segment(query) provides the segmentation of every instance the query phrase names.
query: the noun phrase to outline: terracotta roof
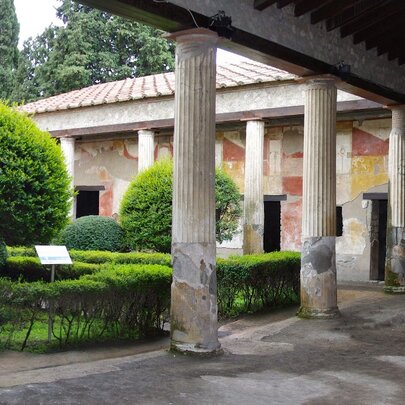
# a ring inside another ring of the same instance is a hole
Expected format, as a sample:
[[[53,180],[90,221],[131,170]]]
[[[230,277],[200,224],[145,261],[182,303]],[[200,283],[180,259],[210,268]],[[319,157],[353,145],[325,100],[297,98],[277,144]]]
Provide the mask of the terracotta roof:
[[[174,73],[167,73],[123,80],[95,85],[33,102],[20,107],[20,109],[29,113],[40,113],[56,111],[79,108],[89,106],[107,104],[125,101],[135,100],[162,96],[173,95],[175,87],[174,80],[175,80]],[[296,78],[296,76],[272,67],[256,62],[244,61],[237,64],[231,63],[217,66],[217,88],[226,88],[266,82],[289,80]]]

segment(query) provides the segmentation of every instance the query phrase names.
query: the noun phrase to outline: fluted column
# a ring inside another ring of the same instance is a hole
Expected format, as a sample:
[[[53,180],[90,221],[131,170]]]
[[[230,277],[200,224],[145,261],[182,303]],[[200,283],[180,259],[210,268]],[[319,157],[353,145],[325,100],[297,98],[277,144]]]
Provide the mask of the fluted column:
[[[390,134],[389,143],[389,206],[387,230],[387,250],[385,274],[385,284],[393,291],[405,291],[405,105],[392,107],[392,129]]]
[[[217,295],[216,272],[215,203],[215,106],[216,54],[217,34],[205,29],[193,29],[169,35],[176,41],[176,66],[173,201],[172,246],[173,274],[171,305],[171,347],[175,350],[194,353],[216,353],[220,348],[217,333]]]
[[[263,253],[264,214],[263,191],[263,158],[264,136],[264,121],[255,120],[246,122],[246,140],[245,163],[244,203],[244,235],[243,250],[244,254]]]
[[[148,168],[153,165],[154,161],[154,131],[148,130],[139,130],[138,133],[138,173]]]
[[[63,137],[59,139],[62,152],[64,156],[65,163],[67,168],[67,170],[71,179],[71,189],[74,189],[74,176],[75,154],[75,138],[71,137]],[[72,204],[70,209],[69,216],[73,219],[75,216],[75,210],[74,203],[72,200]]]
[[[326,318],[334,316],[338,313],[335,252],[336,218],[336,108],[337,92],[333,79],[321,78],[310,80],[307,84],[305,95],[304,140],[303,206],[302,219],[301,297],[300,316]]]

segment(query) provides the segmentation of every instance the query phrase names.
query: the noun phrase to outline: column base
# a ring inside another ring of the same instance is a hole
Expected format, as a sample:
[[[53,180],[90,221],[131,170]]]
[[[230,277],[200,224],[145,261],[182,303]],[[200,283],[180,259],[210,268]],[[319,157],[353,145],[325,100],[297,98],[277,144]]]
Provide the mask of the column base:
[[[195,344],[187,343],[176,342],[172,340],[171,344],[170,351],[187,355],[191,355],[201,357],[213,357],[222,355],[224,353],[219,342],[216,347],[209,348],[196,345]]]
[[[301,306],[298,311],[296,315],[301,318],[306,319],[333,319],[341,316],[339,309],[336,307],[328,309],[309,308]]]

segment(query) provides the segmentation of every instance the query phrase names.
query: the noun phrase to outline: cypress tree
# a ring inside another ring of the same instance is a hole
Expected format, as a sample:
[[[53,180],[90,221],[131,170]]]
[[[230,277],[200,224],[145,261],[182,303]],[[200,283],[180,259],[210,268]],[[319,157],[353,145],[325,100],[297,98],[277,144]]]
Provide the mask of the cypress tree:
[[[19,54],[18,50],[19,28],[19,24],[17,18],[14,4],[14,0],[0,0],[0,99],[9,99],[13,90],[15,82],[15,72],[17,68]]]

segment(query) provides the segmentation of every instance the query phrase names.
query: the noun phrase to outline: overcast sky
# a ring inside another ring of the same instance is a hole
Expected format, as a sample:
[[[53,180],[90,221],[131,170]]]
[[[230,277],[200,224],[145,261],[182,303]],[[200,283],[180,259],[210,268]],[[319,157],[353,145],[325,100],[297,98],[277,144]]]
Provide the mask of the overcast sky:
[[[24,40],[28,39],[30,36],[34,37],[43,32],[44,28],[51,24],[61,24],[61,21],[57,19],[55,9],[58,5],[58,0],[14,0],[17,15],[20,25],[19,45],[21,46]]]
[[[56,16],[56,9],[60,3],[58,0],[14,0],[17,15],[20,25],[19,46],[21,49],[23,41],[30,37],[34,37],[42,33],[44,29],[52,23],[55,25],[61,25],[62,23]],[[231,62],[236,62],[243,58],[225,51],[219,50],[218,55],[218,62],[222,63]]]

